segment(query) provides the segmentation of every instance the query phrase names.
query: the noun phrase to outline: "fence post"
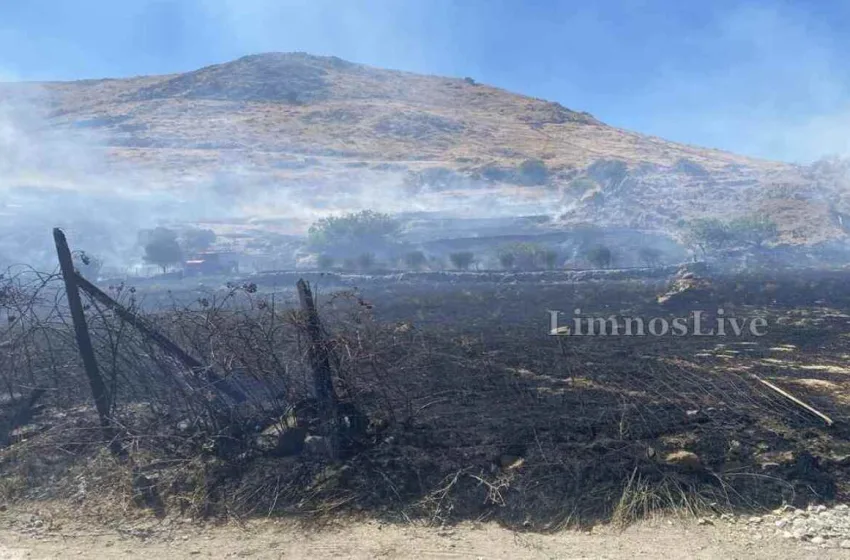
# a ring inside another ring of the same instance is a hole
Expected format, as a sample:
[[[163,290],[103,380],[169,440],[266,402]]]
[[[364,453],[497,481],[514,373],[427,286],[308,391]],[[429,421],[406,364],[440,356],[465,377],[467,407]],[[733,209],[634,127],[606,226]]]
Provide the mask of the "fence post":
[[[297,286],[301,308],[305,316],[308,341],[308,355],[313,374],[315,395],[318,402],[320,418],[323,426],[324,436],[328,438],[330,456],[335,461],[339,455],[339,431],[337,404],[337,400],[334,392],[330,360],[327,345],[322,334],[321,325],[311,290],[308,285],[303,279],[299,279]]]
[[[77,283],[77,275],[74,268],[71,253],[65,236],[61,229],[53,228],[53,234],[60,266],[63,277],[77,344],[90,385],[104,436],[110,443],[111,447],[115,450],[114,431],[110,423],[109,397],[107,388],[100,374],[88,329]]]

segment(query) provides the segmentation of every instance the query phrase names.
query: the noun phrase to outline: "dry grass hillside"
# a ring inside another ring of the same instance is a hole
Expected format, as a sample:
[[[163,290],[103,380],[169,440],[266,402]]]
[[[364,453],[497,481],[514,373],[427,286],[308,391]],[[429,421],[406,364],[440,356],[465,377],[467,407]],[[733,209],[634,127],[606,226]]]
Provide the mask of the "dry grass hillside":
[[[51,129],[96,136],[110,163],[155,170],[164,183],[173,187],[214,178],[237,168],[254,182],[270,181],[282,186],[377,184],[384,188],[405,187],[405,193],[439,192],[447,198],[473,189],[499,200],[513,197],[533,202],[565,224],[590,222],[602,225],[676,231],[678,220],[710,215],[731,216],[746,211],[766,212],[778,218],[785,241],[811,243],[844,237],[840,215],[848,205],[832,171],[818,183],[807,169],[672,142],[608,126],[588,114],[465,79],[428,76],[369,67],[335,58],[296,53],[259,54],[177,75],[35,84],[48,105],[47,126]],[[0,100],[10,97],[34,84],[10,84],[0,87]],[[269,218],[282,210],[266,207],[250,210]],[[522,168],[528,160],[537,161],[538,168]]]

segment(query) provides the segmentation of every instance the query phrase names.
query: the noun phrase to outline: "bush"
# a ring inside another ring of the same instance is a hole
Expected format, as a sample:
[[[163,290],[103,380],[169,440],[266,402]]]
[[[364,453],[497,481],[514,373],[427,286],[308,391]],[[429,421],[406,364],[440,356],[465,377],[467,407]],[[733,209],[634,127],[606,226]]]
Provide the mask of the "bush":
[[[415,270],[420,270],[427,262],[427,258],[423,252],[416,250],[408,253],[404,255],[403,260],[404,264],[409,268]]]
[[[766,243],[776,241],[779,236],[779,232],[777,224],[765,216],[755,214],[735,219],[729,223],[729,234],[734,242],[759,249]]]
[[[459,270],[468,270],[474,261],[474,254],[471,252],[465,251],[463,252],[458,252],[450,254],[449,257],[450,261],[455,268]]]
[[[538,159],[529,159],[522,162],[518,168],[517,179],[520,184],[529,186],[542,185],[547,183],[549,178],[549,170],[543,161]]]
[[[645,266],[653,268],[659,266],[661,262],[662,253],[659,249],[651,247],[641,247],[638,252],[638,258]]]
[[[479,172],[481,177],[487,181],[496,182],[507,182],[511,180],[513,175],[510,169],[506,169],[493,164],[482,167]]]
[[[558,255],[557,251],[551,250],[545,250],[539,253],[541,261],[547,270],[553,270],[557,267]]]
[[[611,250],[607,247],[603,245],[597,245],[587,250],[586,257],[591,264],[600,268],[607,268],[613,263],[613,256]]]
[[[368,210],[355,213],[349,213],[342,216],[334,216],[323,218],[311,225],[308,231],[308,242],[315,247],[321,247],[363,245],[383,243],[399,233],[401,225],[390,215]]]
[[[502,267],[507,270],[510,270],[514,268],[516,261],[516,257],[514,253],[510,252],[504,252],[499,255],[499,261]]]
[[[554,268],[554,264],[557,259],[557,253],[553,251],[549,251],[534,243],[514,243],[504,247],[501,252],[500,257],[500,263],[503,258],[509,259],[511,268],[515,267],[521,270],[534,270],[543,267],[550,267],[549,262],[551,261],[551,268]]]

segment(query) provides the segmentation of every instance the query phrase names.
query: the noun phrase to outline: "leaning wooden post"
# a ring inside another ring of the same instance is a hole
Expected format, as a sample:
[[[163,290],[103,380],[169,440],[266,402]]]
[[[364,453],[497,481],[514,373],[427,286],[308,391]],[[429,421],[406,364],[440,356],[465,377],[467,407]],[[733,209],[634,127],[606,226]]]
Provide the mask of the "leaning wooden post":
[[[94,351],[88,329],[77,283],[77,275],[74,268],[71,254],[64,234],[60,228],[54,228],[53,233],[58,257],[67,295],[68,303],[73,323],[77,343],[87,377],[89,381],[100,422],[105,438],[114,444],[114,432],[111,426],[110,420],[108,391],[99,372]]]
[[[305,280],[301,279],[297,282],[300,305],[305,317],[308,341],[308,355],[313,374],[314,388],[324,433],[323,435],[328,438],[330,455],[333,460],[338,459],[339,447],[337,400],[334,392],[330,360],[328,349],[323,337],[320,321],[311,290]]]

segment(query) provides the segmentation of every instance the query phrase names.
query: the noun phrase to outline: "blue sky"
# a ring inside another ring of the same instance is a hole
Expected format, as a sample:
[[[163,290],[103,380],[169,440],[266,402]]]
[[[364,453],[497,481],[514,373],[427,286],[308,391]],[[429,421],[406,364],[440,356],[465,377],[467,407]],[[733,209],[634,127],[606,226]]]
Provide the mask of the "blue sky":
[[[602,0],[597,1],[505,0],[0,0],[0,78],[29,80],[95,78],[184,71],[261,51],[307,51],[379,66],[433,74],[467,76],[512,90],[560,102],[571,109],[587,111],[610,124],[687,143],[715,147],[766,158],[805,162],[829,154],[850,155],[850,2],[837,0],[762,1]]]

